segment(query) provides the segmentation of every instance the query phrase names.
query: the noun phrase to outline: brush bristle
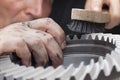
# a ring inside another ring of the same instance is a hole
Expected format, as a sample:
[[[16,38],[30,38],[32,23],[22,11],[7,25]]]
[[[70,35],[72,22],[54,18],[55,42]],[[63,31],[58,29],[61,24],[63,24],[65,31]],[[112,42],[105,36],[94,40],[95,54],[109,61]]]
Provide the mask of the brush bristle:
[[[104,32],[104,28],[105,24],[103,23],[97,23],[84,21],[76,20],[72,20],[71,23],[70,23],[66,26],[72,31],[84,34],[85,33],[95,33],[98,32],[96,33],[103,32]]]

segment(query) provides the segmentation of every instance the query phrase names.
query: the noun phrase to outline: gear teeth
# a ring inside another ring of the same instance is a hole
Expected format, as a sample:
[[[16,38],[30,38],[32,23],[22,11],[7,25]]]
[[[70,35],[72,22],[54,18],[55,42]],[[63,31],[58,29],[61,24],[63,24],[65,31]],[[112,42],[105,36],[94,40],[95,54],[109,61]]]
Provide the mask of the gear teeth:
[[[111,43],[114,44],[115,44],[113,39],[111,39]]]
[[[111,73],[109,78],[105,80],[120,80],[118,79],[113,79],[117,76],[119,76],[120,75],[116,70],[115,66],[113,66]],[[115,77],[111,77],[112,76],[113,76]]]
[[[109,39],[109,43],[110,43],[114,44],[113,39],[114,38],[108,37],[106,38]]]
[[[98,34],[92,33],[93,34],[89,34],[82,36],[82,39],[93,40],[97,40],[104,41],[110,43],[114,45],[117,45],[115,49],[110,54],[106,54],[106,56],[104,57],[100,56],[98,60],[99,61],[95,63],[94,60],[91,60],[90,64],[87,66],[84,65],[85,68],[82,69],[85,70],[87,69],[88,71],[85,72],[84,70],[83,72],[85,75],[85,77],[82,73],[81,71],[81,75],[82,74],[79,78],[74,78],[74,79],[72,78],[71,80],[77,80],[81,79],[88,80],[88,79],[90,80],[94,80],[98,79],[96,80],[101,80],[101,76],[102,78],[102,80],[110,79],[106,76],[110,76],[112,73],[113,72],[120,72],[120,64],[119,60],[120,54],[119,55],[120,51],[120,38],[119,38],[120,36],[117,35],[115,36],[111,34],[107,34],[99,33]],[[89,69],[88,68],[89,66]]]
[[[93,65],[95,63],[94,59],[91,59],[90,61],[90,65]]]
[[[120,47],[119,49],[118,47],[113,50],[118,53],[120,52]]]
[[[70,80],[79,80],[80,76],[81,75],[83,75],[81,73],[82,69],[86,68],[85,67],[84,62],[81,62],[79,66],[72,74]]]
[[[101,39],[101,41],[105,41],[104,36],[102,36]]]
[[[103,60],[104,60],[102,56],[100,56],[98,60],[99,64],[101,64]]]
[[[90,74],[86,74],[86,78],[85,76],[84,80],[92,80]]]
[[[98,40],[102,40],[103,35],[95,35],[98,36]]]
[[[99,62],[100,68],[99,66],[100,71],[103,70],[104,66],[104,61],[103,57],[99,57],[98,64]]]
[[[89,74],[90,74],[92,80],[98,79],[97,78],[99,74],[100,70],[99,66],[100,67],[99,63],[98,62],[94,64],[92,68],[92,69]]]
[[[74,35],[73,38],[73,40],[78,40],[78,39],[77,35]]]
[[[67,41],[71,40],[70,39],[69,35],[67,35],[66,38]]]
[[[113,57],[114,64],[116,68],[117,72],[120,72],[120,64],[119,57],[120,59],[120,54],[115,53],[117,52],[112,51],[111,53],[112,59]]]
[[[0,80],[4,80],[4,78],[7,79],[11,80],[11,78],[17,80],[22,80],[20,79],[29,80],[35,80],[39,78],[41,78],[38,80],[119,80],[120,78],[120,36],[118,35],[106,34],[100,33],[96,33],[98,34],[92,33],[94,34],[90,34],[82,36],[83,39],[88,40],[92,41],[96,40],[102,41],[100,43],[97,41],[97,43],[93,43],[89,43],[89,41],[88,42],[88,44],[92,44],[93,46],[97,44],[98,43],[102,48],[111,48],[110,51],[106,52],[107,53],[103,52],[107,55],[103,56],[97,57],[97,61],[94,59],[90,59],[90,63],[86,65],[83,60],[79,66],[75,67],[74,64],[71,63],[68,67],[66,67],[62,65],[55,69],[52,67],[44,68],[42,67],[38,69],[39,68],[33,68],[27,67],[30,69],[28,69],[24,66],[20,66],[8,61],[10,57],[5,57],[0,56]],[[77,35],[72,35],[72,37],[73,39],[71,40],[70,36],[69,37],[67,34],[66,39],[71,41],[71,43],[70,43],[68,48],[66,49],[71,50],[67,52],[69,52],[74,51],[71,49],[75,49],[77,52],[77,48],[75,47],[77,43],[74,42],[77,38],[78,39]],[[17,71],[21,71],[21,69],[26,71],[23,71],[23,74],[15,74]],[[19,76],[27,73],[31,74],[25,79],[26,76]],[[85,46],[84,43],[83,42],[82,46]],[[84,40],[80,40],[86,43],[87,44]],[[12,73],[14,75],[9,75]],[[90,46],[91,45],[86,45],[86,46]],[[100,50],[96,50],[96,52],[98,51]],[[40,72],[42,69],[42,73]],[[78,46],[82,44],[77,45]],[[92,48],[90,47],[89,47],[90,49]],[[34,71],[35,75],[33,73]],[[5,66],[8,65],[10,66]],[[86,50],[85,48],[84,50]],[[9,71],[10,69],[10,73]],[[72,55],[73,57],[73,54]],[[5,59],[2,59],[3,58]]]
[[[105,58],[104,60],[104,66],[102,70],[104,71],[104,75],[107,76],[108,76],[108,64]]]
[[[103,34],[104,33],[97,33],[99,34],[91,33],[93,34],[88,34],[92,36],[92,40],[95,40],[96,38],[97,36],[99,41],[100,39],[101,41]]]
[[[66,35],[66,39],[68,42],[69,40],[78,40],[78,39],[81,39],[81,35],[78,35],[76,34],[76,35],[72,35],[71,33],[70,35]],[[83,39],[87,38],[85,36],[82,36]],[[84,38],[83,37],[84,37]]]
[[[109,37],[113,35],[109,34],[108,35],[106,34],[102,35],[104,36],[105,41],[109,42],[110,44],[111,42],[111,38]]]
[[[120,41],[120,37],[119,39],[120,35],[113,35],[109,37],[113,39],[113,43],[116,44],[117,41]]]
[[[104,36],[103,34],[104,40],[105,41],[109,40],[108,39],[108,36]]]
[[[81,36],[81,40],[85,40],[86,38],[85,34],[84,36]]]
[[[81,38],[82,40],[87,39],[88,39],[88,35],[86,34],[82,35]]]
[[[74,71],[75,69],[73,65],[74,64],[70,64],[68,68],[67,68],[64,72],[60,73],[58,76],[57,75],[55,80],[65,80],[69,79],[71,75]]]
[[[114,45],[118,47],[117,42],[118,41],[113,42],[116,44]]]
[[[93,38],[90,34],[88,37],[88,40],[93,40]]]
[[[115,46],[116,46],[120,48],[120,41],[116,40],[118,41],[115,41]]]
[[[109,44],[110,41],[108,36],[106,42],[108,42]]]
[[[107,54],[106,56],[106,60],[108,64],[108,67],[106,73],[107,71],[107,75],[105,76],[109,76],[110,75],[114,65],[114,63],[113,59],[110,54]]]
[[[95,40],[96,34],[90,34],[92,38],[92,40]]]
[[[70,36],[69,34],[70,39],[72,40],[74,37],[75,36],[71,34]]]
[[[113,40],[110,36],[109,38],[109,42],[113,44]]]
[[[104,39],[104,41],[107,41],[107,36],[102,35],[102,36]]]
[[[81,35],[79,33],[77,36],[78,39],[81,39]]]
[[[106,77],[103,70],[101,70],[97,79],[98,80],[107,80],[105,79]]]
[[[95,40],[99,40],[99,36],[97,34],[95,37]]]
[[[114,45],[116,44],[116,40],[113,38],[112,37]]]

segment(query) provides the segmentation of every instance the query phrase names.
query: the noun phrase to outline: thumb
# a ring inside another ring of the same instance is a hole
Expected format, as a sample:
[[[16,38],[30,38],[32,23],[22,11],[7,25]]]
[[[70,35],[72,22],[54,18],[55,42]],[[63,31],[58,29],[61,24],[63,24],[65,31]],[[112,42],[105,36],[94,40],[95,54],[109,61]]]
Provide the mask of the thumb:
[[[102,11],[103,1],[104,0],[86,0],[85,9],[87,10],[91,10],[101,12]]]

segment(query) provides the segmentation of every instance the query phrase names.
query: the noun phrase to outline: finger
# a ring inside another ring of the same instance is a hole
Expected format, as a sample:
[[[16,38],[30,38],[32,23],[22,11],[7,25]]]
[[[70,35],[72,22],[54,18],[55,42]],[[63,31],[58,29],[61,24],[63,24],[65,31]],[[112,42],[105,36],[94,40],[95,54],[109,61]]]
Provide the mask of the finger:
[[[63,50],[66,46],[66,40],[64,40],[61,46]]]
[[[18,57],[21,58],[22,64],[28,66],[32,65],[31,64],[31,54],[26,44],[24,42],[23,46],[20,46],[19,48],[19,45],[16,49],[16,52]]]
[[[61,55],[63,55],[60,47],[54,38],[49,34],[42,31],[37,30],[33,30],[36,31],[29,36],[32,36],[33,40],[34,39],[37,37],[43,41],[43,42],[40,43],[44,43],[45,47],[47,51],[47,53],[52,61],[53,66],[55,67],[61,64],[62,64],[63,56]],[[38,46],[38,42],[36,45]],[[27,39],[31,40],[28,38],[27,38]],[[65,40],[64,43],[65,45]],[[43,58],[45,59],[44,56]],[[31,41],[30,43],[32,43]],[[36,41],[35,40],[35,42],[36,42]]]
[[[85,9],[88,10],[98,11],[102,11],[103,1],[104,0],[86,0]]]
[[[45,66],[46,65],[48,61],[48,57],[47,52],[43,43],[37,35],[39,34],[35,35],[29,35],[32,36],[31,39],[27,38],[24,38],[26,42],[31,50],[34,58],[35,60],[36,65],[34,66]],[[42,37],[42,36],[41,35],[41,37]]]
[[[61,27],[55,22],[51,19],[49,18],[41,18],[43,19],[32,20],[34,21],[29,21],[29,27],[36,29],[45,31],[46,32],[51,34],[55,39],[62,48],[61,44],[62,46],[62,44],[65,40],[65,34]]]
[[[86,0],[85,7],[86,10],[91,10],[91,0]]]
[[[112,1],[114,0],[109,0],[109,7],[110,11],[109,9],[110,17],[110,21],[108,24],[107,23],[105,28],[107,29],[111,29],[116,26],[120,23],[120,0]]]
[[[63,54],[61,49],[58,44],[51,35],[48,34],[43,38],[42,39],[45,45],[50,58],[52,62],[52,65],[55,67],[60,66],[58,65],[62,64],[63,60]]]
[[[22,39],[18,38],[14,38],[7,37],[7,38],[3,40],[0,44],[1,47],[0,48],[1,53],[6,53],[7,52],[8,53],[15,52],[19,58],[20,58],[23,65],[29,66],[30,64],[30,57],[31,55],[29,50],[26,44]],[[9,38],[9,40],[7,39]],[[9,45],[9,46],[8,47],[8,45]]]

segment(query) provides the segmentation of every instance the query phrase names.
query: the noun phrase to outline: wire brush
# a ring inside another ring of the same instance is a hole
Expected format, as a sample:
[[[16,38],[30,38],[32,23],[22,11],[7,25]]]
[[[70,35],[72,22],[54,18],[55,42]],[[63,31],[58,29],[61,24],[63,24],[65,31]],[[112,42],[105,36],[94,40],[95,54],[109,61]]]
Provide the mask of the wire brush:
[[[105,12],[99,12],[87,10],[74,8],[72,9],[71,18],[72,20],[67,26],[69,29],[75,32],[82,33],[82,34],[87,33],[94,33],[98,32],[96,33],[103,32],[106,30],[104,29],[105,23],[109,22],[110,18],[109,20],[109,14]]]

